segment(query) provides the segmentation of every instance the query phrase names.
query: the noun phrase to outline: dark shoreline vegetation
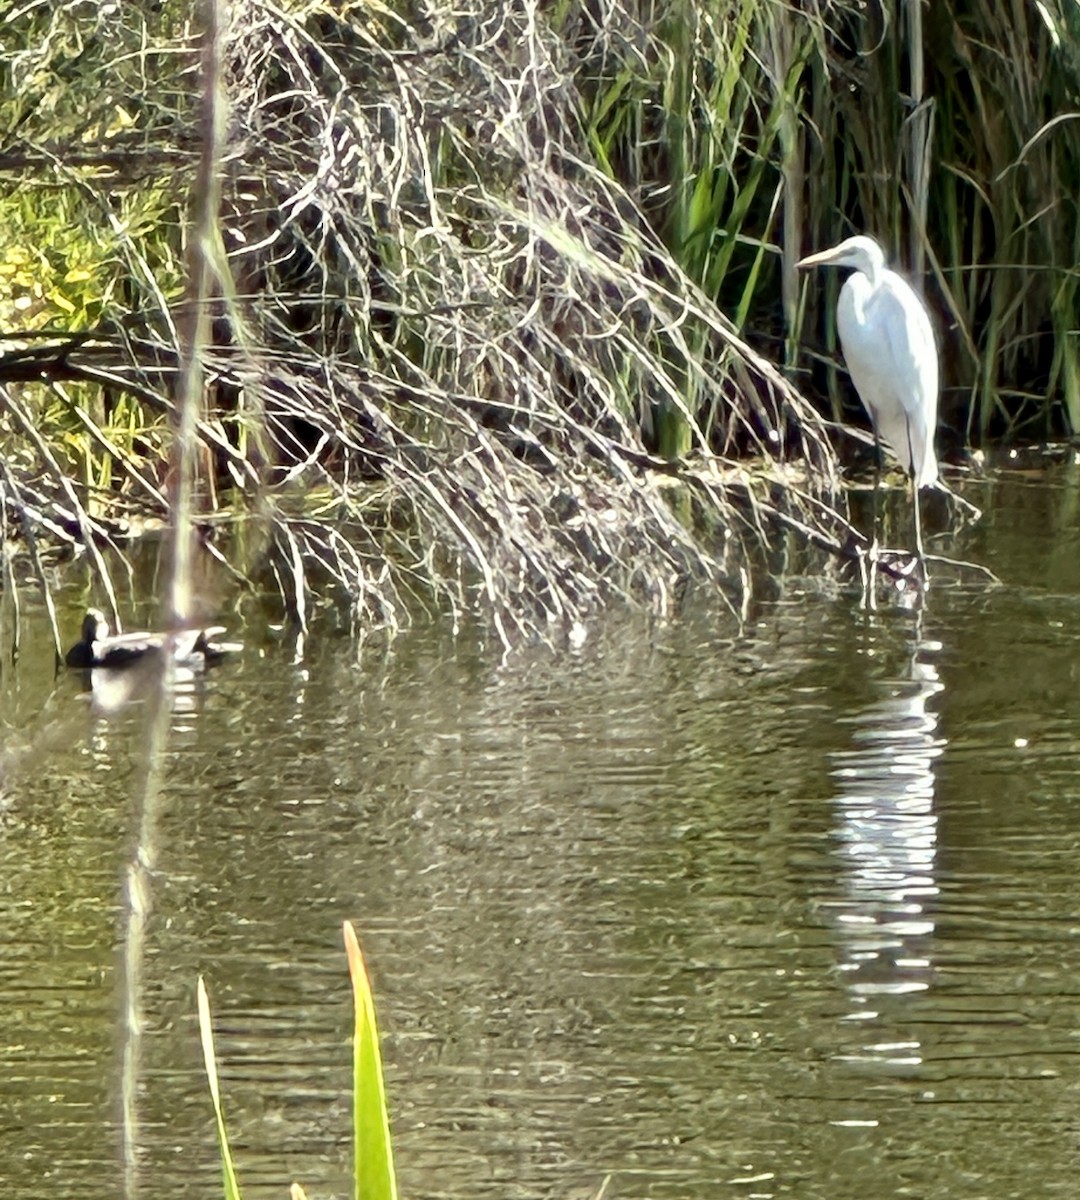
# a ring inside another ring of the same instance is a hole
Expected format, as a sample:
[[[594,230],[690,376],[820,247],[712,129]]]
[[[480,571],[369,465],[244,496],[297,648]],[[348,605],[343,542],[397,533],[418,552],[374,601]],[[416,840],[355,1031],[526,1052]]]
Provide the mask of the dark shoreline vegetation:
[[[1079,123],[1068,119],[1080,86],[1080,15],[1062,0],[1017,12],[1003,3],[878,6],[722,1],[710,7],[506,3],[502,5],[210,4],[197,22],[189,4],[27,7],[9,26],[4,54],[5,134],[0,154],[0,475],[5,539],[18,541],[46,593],[65,559],[87,547],[92,593],[113,597],[110,571],[132,536],[169,520],[177,473],[194,463],[193,521],[233,587],[276,590],[301,629],[314,596],[339,596],[366,628],[396,628],[419,603],[486,617],[502,640],[556,637],[616,596],[668,612],[688,580],[701,579],[738,608],[764,549],[812,547],[843,560],[861,544],[839,482],[838,435],[857,410],[832,350],[836,279],[816,291],[794,277],[794,260],[855,230],[873,232],[925,285],[944,353],[941,441],[946,454],[988,439],[1068,433],[1080,426],[1080,350],[1075,339]],[[183,398],[203,292],[213,295],[197,405]],[[216,21],[222,117],[215,128],[199,38]],[[182,461],[173,456],[174,428],[191,418],[196,447]],[[829,398],[816,408],[802,393],[814,384]]]

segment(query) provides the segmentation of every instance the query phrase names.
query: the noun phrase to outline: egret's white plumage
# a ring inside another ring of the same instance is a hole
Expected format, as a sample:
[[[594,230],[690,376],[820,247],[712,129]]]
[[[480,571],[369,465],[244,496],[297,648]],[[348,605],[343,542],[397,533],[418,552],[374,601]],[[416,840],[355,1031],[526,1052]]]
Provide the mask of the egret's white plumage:
[[[804,258],[796,265],[801,268],[827,264],[855,268],[841,289],[837,313],[838,330],[844,358],[856,390],[870,416],[877,438],[890,449],[911,477],[915,488],[930,485],[939,477],[934,444],[938,397],[938,357],[931,320],[923,302],[903,277],[886,267],[883,249],[869,236],[855,236],[828,250]]]

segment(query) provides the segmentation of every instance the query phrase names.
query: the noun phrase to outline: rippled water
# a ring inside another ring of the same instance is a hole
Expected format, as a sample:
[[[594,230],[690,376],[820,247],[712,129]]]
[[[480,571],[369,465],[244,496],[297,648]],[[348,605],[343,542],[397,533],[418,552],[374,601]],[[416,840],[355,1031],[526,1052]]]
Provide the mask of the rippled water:
[[[349,1002],[339,923],[349,917],[359,927],[376,984],[403,1195],[418,1197],[590,1197],[610,1172],[609,1197],[988,1197],[1075,1193],[1080,973],[1080,703],[1080,490],[1074,469],[1012,475],[987,490],[987,514],[952,550],[993,567],[1006,586],[936,586],[923,612],[860,609],[857,592],[792,587],[740,632],[700,613],[663,627],[611,617],[577,653],[519,652],[505,660],[471,638],[428,627],[358,661],[346,637],[313,637],[302,666],[270,634],[196,688],[176,715],[160,802],[140,802],[139,751],[147,738],[140,707],[101,719],[71,676],[54,677],[44,623],[31,619],[19,664],[5,667],[0,848],[0,1180],[22,1198],[119,1194],[127,1184],[155,1197],[213,1194],[220,1184],[194,1020],[196,975],[205,974],[216,1016],[228,1119],[247,1196],[279,1195],[294,1177],[319,1196],[348,1195]],[[121,1108],[133,925],[127,881],[136,852],[150,861],[136,966],[146,1027],[133,1098],[138,1170],[124,1174]]]

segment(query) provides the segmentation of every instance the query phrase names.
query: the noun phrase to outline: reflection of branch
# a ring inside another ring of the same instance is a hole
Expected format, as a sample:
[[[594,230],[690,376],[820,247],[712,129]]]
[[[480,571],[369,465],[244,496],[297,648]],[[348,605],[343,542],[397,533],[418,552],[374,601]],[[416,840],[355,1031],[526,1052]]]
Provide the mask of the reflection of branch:
[[[18,503],[18,489],[13,479],[5,456],[0,453],[0,479],[3,483],[4,495],[7,502],[15,504],[35,575],[45,602],[53,637],[56,663],[61,663],[62,651],[54,603],[41,560],[33,521],[24,504]],[[11,555],[4,554],[6,580],[17,618],[19,610],[19,590],[14,575]],[[12,659],[17,657],[21,623],[16,619],[13,625]]]
[[[996,585],[1004,586],[1001,580],[994,572],[984,565],[976,562],[956,559],[941,555],[925,554],[927,561],[956,568],[960,571],[970,571],[979,575]]]
[[[115,617],[117,613],[117,604],[108,569],[93,538],[91,521],[68,474],[58,461],[51,448],[38,430],[35,424],[11,389],[0,386],[0,407],[12,417],[29,443],[33,446],[51,481],[63,495],[78,526],[79,532],[105,588]],[[23,508],[17,485],[16,490],[9,498],[20,507],[21,512]]]

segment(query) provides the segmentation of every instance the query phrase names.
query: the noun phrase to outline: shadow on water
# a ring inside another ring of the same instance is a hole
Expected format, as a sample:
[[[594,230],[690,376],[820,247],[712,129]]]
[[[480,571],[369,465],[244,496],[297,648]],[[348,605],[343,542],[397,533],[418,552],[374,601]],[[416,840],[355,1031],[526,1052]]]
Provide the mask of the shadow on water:
[[[137,946],[141,1046],[126,1098],[139,1112],[129,1156],[155,1197],[214,1193],[219,1176],[195,1026],[194,979],[204,972],[214,997],[225,1102],[246,1196],[271,1196],[296,1177],[315,1195],[347,1194],[350,1012],[338,933],[343,917],[357,921],[375,980],[403,1194],[432,1197],[586,1197],[612,1171],[611,1195],[670,1200],[721,1194],[839,1200],[957,1194],[1000,1200],[1037,1189],[1071,1195],[1080,895],[1074,852],[1080,837],[1080,572],[1075,515],[1063,515],[1076,482],[1023,477],[998,485],[971,550],[1011,585],[1003,589],[939,588],[922,612],[860,612],[856,585],[840,598],[791,591],[735,632],[701,611],[663,628],[610,617],[577,652],[498,657],[475,640],[428,626],[359,661],[348,637],[312,636],[304,659],[245,634],[250,650],[202,681],[174,711],[154,808],[140,807],[139,754],[148,734],[141,705],[102,719],[70,676],[55,677],[45,627],[31,623],[20,663],[3,674],[5,774],[0,822],[0,1087],[4,1094],[0,1179],[23,1198],[116,1194],[121,1183],[123,1060],[132,1009],[123,956]]]

